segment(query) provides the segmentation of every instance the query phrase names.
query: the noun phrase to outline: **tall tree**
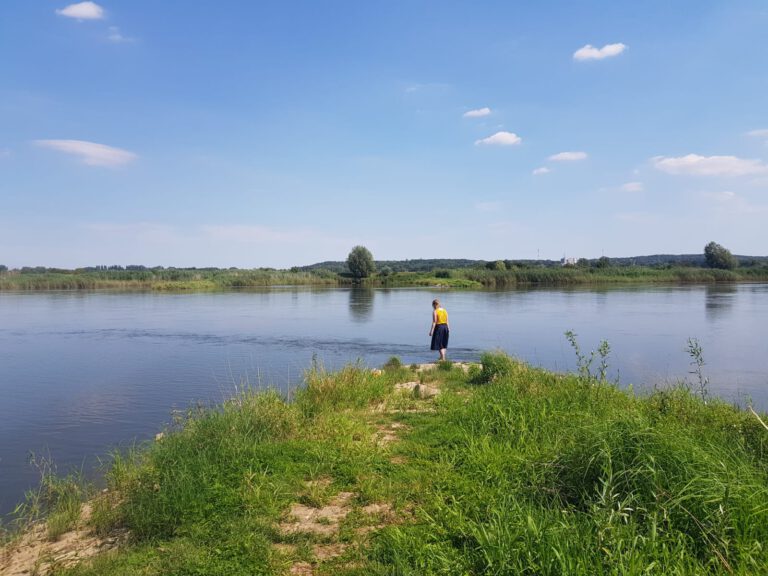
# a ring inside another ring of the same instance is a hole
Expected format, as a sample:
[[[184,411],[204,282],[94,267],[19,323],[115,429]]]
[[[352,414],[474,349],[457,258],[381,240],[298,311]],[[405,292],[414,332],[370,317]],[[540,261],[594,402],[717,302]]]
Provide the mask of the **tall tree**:
[[[367,277],[374,273],[376,269],[374,260],[370,251],[363,246],[358,246],[354,247],[350,252],[347,259],[347,266],[354,277],[359,279]]]
[[[732,269],[738,267],[738,261],[731,253],[731,252],[716,242],[710,242],[705,246],[704,251],[705,260],[708,267],[722,269]]]

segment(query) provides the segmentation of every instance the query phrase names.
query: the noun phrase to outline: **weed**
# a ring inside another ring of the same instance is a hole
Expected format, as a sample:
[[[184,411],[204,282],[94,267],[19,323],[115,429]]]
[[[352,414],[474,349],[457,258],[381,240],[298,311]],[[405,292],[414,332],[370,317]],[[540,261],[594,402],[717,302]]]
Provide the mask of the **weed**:
[[[453,363],[449,360],[439,360],[436,365],[437,369],[445,372],[449,372],[451,371],[453,367]]]
[[[403,365],[399,357],[393,356],[387,360],[382,367],[383,370],[388,371],[396,370],[400,369]]]
[[[708,396],[708,388],[709,378],[704,375],[703,370],[705,363],[701,346],[696,338],[688,338],[686,350],[691,359],[690,364],[694,367],[689,373],[696,376],[697,393],[706,404]]]
[[[566,338],[573,348],[576,355],[578,374],[585,382],[606,382],[608,366],[608,357],[610,353],[610,345],[606,340],[602,340],[597,349],[590,352],[589,356],[583,354],[577,340],[577,335],[571,330],[565,332]],[[592,373],[592,365],[597,355],[600,359],[600,363],[596,372]]]
[[[39,470],[40,478],[38,489],[27,491],[24,501],[16,507],[13,513],[16,524],[20,526],[28,525],[45,517],[47,525],[47,537],[51,540],[56,540],[63,534],[76,526],[80,518],[81,505],[88,494],[87,485],[81,474],[74,473],[63,477],[58,475],[55,467],[49,458],[41,457],[31,453],[30,458],[30,464]]]

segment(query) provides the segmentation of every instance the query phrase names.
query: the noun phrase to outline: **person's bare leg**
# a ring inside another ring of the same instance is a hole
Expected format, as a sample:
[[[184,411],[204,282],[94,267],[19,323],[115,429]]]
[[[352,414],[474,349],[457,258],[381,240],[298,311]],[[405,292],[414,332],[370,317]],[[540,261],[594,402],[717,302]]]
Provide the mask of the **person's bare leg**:
[[[441,361],[445,361],[446,359],[446,349],[444,348],[442,349],[440,349],[440,359]]]

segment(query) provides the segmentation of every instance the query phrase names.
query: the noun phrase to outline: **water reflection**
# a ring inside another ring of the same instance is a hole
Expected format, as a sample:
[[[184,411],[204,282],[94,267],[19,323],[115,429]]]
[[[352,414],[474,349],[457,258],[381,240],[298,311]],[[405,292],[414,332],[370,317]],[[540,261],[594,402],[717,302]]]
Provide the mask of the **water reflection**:
[[[358,286],[351,289],[349,293],[349,306],[350,316],[353,321],[360,323],[370,322],[372,316],[375,291],[371,288]]]
[[[706,286],[705,299],[705,306],[707,319],[712,320],[720,318],[729,313],[733,306],[738,289],[738,286],[734,284],[712,284]]]

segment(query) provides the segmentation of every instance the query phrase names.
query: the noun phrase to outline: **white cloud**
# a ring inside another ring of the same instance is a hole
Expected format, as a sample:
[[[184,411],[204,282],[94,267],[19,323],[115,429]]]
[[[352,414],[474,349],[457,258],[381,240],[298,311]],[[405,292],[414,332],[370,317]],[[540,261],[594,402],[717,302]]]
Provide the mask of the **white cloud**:
[[[621,186],[621,190],[625,192],[639,192],[643,191],[644,187],[641,182],[627,182]]]
[[[63,16],[80,20],[96,20],[103,19],[105,15],[103,8],[97,4],[91,1],[86,1],[69,5],[62,9],[57,9],[56,13]]]
[[[550,173],[551,171],[548,167],[544,166],[534,169],[532,172],[533,175],[542,175]]]
[[[137,158],[136,154],[125,150],[101,144],[86,141],[74,140],[36,140],[35,144],[41,147],[51,149],[76,156],[85,164],[93,166],[115,167],[129,163]]]
[[[768,137],[768,129],[758,129],[750,131],[747,134],[748,136],[755,137],[759,138]]]
[[[521,144],[522,140],[517,134],[506,131],[499,131],[492,135],[483,139],[476,140],[474,145],[493,145],[508,146]]]
[[[580,151],[568,151],[559,153],[549,156],[549,160],[554,161],[578,161],[586,159],[588,156],[586,152]]]
[[[487,107],[482,108],[470,110],[464,113],[462,117],[469,118],[475,118],[487,116],[491,114],[491,109]]]
[[[582,61],[589,60],[601,60],[609,57],[613,57],[618,55],[625,51],[628,47],[622,43],[615,43],[613,44],[608,44],[599,49],[589,44],[588,44],[574,52],[573,57],[576,60]]]
[[[757,159],[744,159],[733,156],[711,156],[707,157],[694,154],[678,157],[670,157],[658,156],[651,159],[655,168],[666,173],[678,175],[711,176],[742,176],[768,173],[768,165]]]

